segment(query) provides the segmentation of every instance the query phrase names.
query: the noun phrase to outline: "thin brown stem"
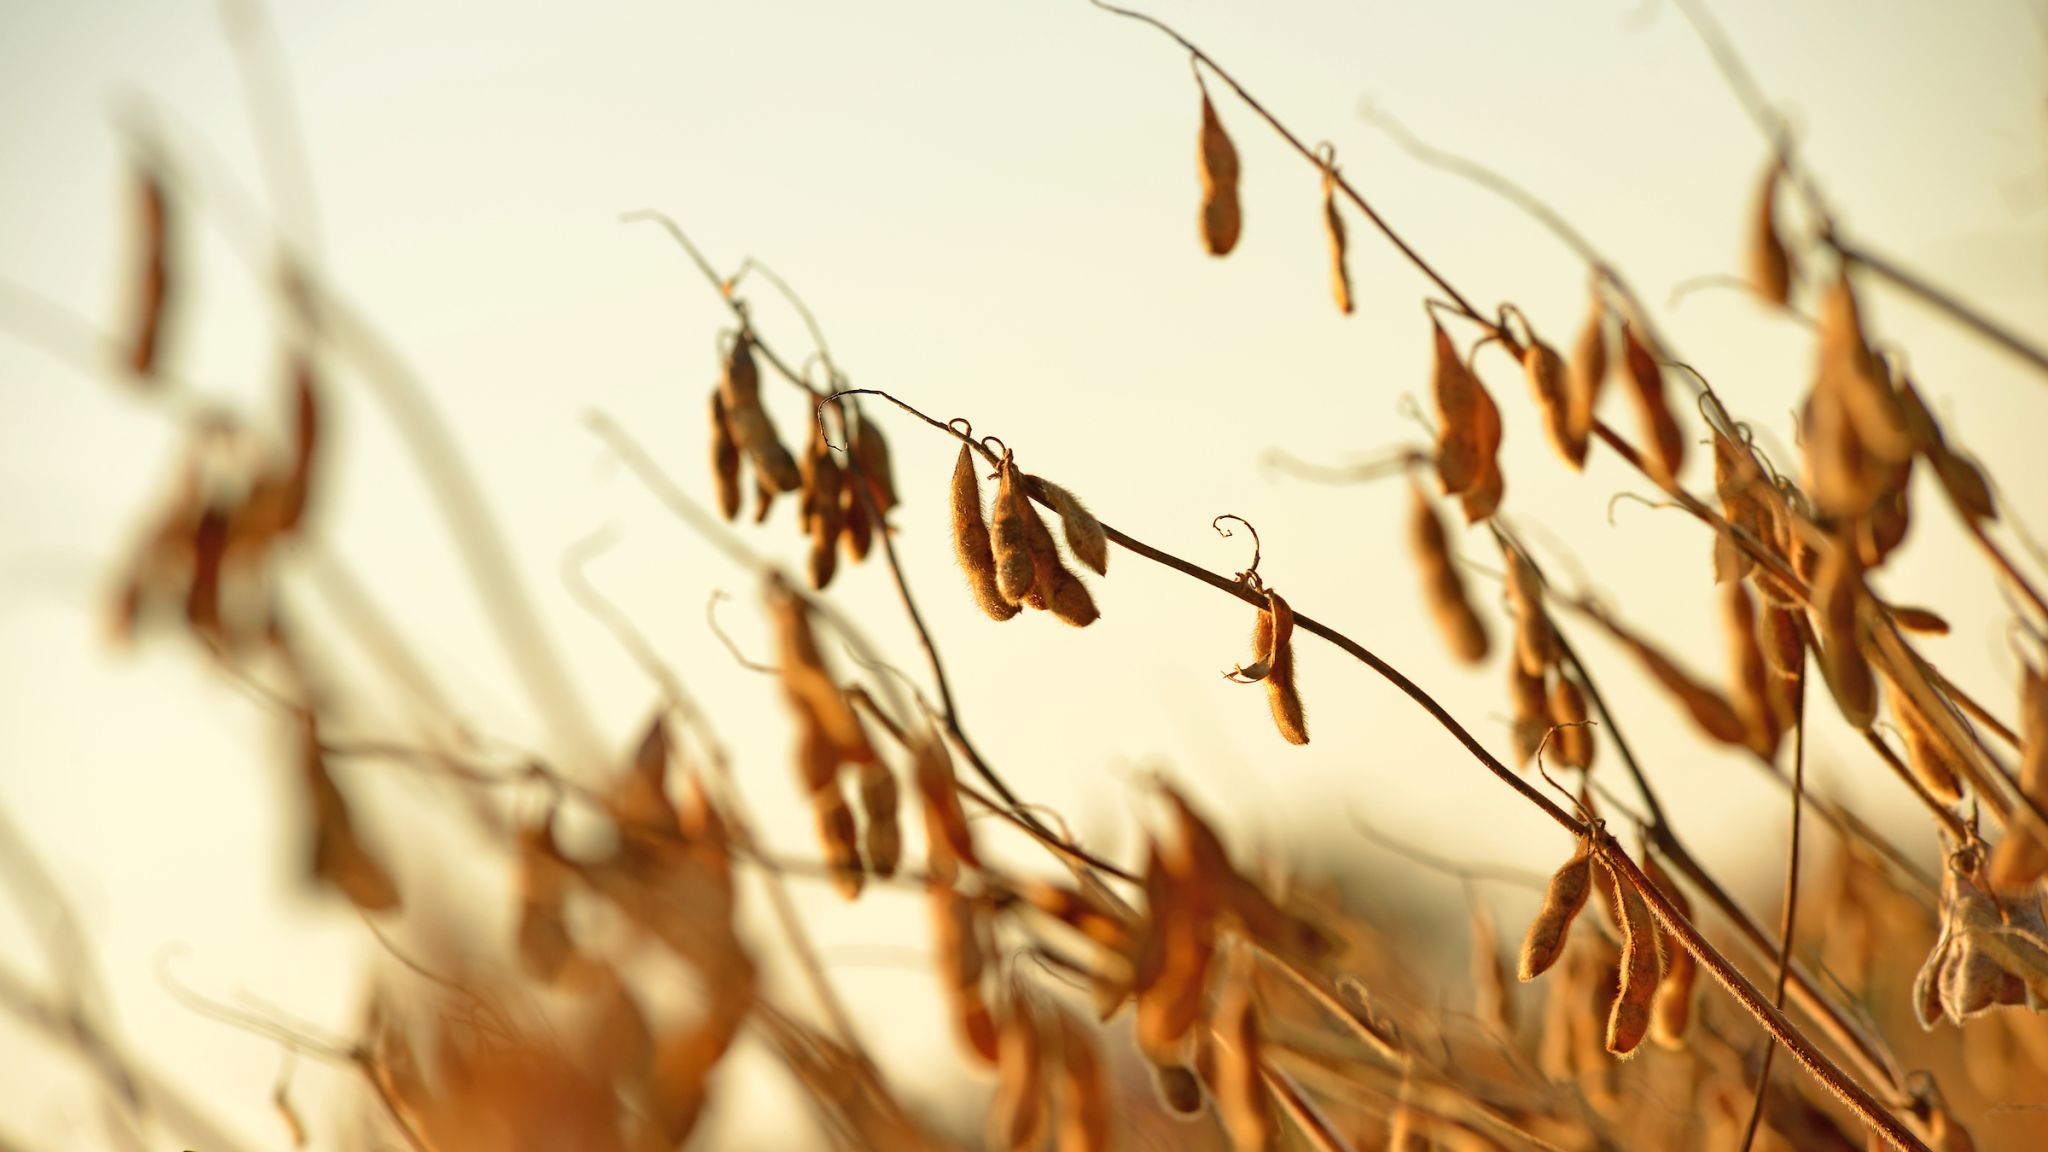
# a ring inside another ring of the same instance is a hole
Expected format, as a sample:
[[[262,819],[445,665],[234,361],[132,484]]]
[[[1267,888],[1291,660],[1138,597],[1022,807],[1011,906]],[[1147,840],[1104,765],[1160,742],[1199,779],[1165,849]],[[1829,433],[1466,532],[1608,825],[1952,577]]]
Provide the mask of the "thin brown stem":
[[[1784,1004],[1795,936],[1799,886],[1806,729],[1805,717],[1807,678],[1802,653],[1795,691],[1795,716],[1793,732],[1793,787],[1791,801],[1791,818],[1776,976],[1772,1003],[1782,1008]],[[1756,1090],[1739,1149],[1746,1152],[1752,1147],[1763,1113],[1771,1068],[1776,1049],[1774,1044],[1765,1047],[1757,1079]]]

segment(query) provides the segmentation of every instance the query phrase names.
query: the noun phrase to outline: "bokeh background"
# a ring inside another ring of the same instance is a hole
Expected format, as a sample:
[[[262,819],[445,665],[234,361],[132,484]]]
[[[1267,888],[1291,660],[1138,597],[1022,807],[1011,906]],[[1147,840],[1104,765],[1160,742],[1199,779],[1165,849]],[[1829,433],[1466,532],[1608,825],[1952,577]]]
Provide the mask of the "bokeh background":
[[[1080,3],[271,3],[291,100],[250,99],[220,8],[203,2],[2,1],[0,43],[0,807],[75,906],[123,1036],[256,1148],[284,1143],[268,1104],[277,1046],[197,1015],[168,991],[163,971],[220,1001],[252,997],[335,1031],[351,1027],[376,950],[351,912],[302,886],[286,744],[275,719],[178,641],[107,642],[110,581],[176,466],[177,427],[59,346],[79,320],[119,330],[133,247],[124,123],[149,123],[210,189],[172,363],[229,404],[275,407],[282,350],[267,282],[230,239],[263,212],[280,220],[419,371],[487,497],[606,756],[623,758],[655,698],[647,678],[563,588],[564,550],[601,528],[615,541],[588,569],[714,712],[772,841],[793,855],[813,852],[774,682],[741,670],[704,624],[710,597],[742,649],[766,651],[750,578],[669,517],[583,426],[591,409],[619,419],[703,500],[705,407],[728,314],[669,240],[621,211],[670,212],[724,271],[756,256],[803,292],[850,378],[998,436],[1120,528],[1222,572],[1244,566],[1247,542],[1209,529],[1227,511],[1259,526],[1269,582],[1404,668],[1499,750],[1509,743],[1501,672],[1454,666],[1430,629],[1404,549],[1405,485],[1316,486],[1261,465],[1270,450],[1341,464],[1419,439],[1402,401],[1427,395],[1426,283],[1353,216],[1354,317],[1330,307],[1316,175],[1233,100],[1218,98],[1244,166],[1245,238],[1225,261],[1196,241],[1196,95],[1184,55],[1156,34]],[[1654,302],[1665,332],[1785,462],[1812,359],[1806,332],[1732,290],[1664,298],[1689,278],[1733,271],[1767,148],[1668,2],[1187,2],[1156,6],[1302,135],[1332,142],[1344,171],[1403,234],[1481,306],[1510,299],[1560,344],[1583,315],[1586,271],[1558,241],[1500,199],[1412,159],[1364,117],[1367,105],[1515,179],[1575,223]],[[1108,854],[1132,852],[1151,810],[1140,781],[1163,768],[1219,813],[1237,843],[1339,871],[1388,905],[1441,910],[1450,954],[1464,920],[1456,889],[1365,841],[1359,820],[1453,858],[1548,869],[1561,834],[1487,777],[1414,707],[1339,653],[1311,643],[1299,655],[1314,744],[1281,745],[1259,694],[1218,675],[1243,657],[1248,612],[1184,578],[1117,553],[1086,632],[1035,617],[998,628],[976,612],[953,569],[942,508],[953,443],[883,412],[905,497],[897,541],[975,737],[1014,784]],[[1724,0],[1713,5],[1855,231],[2037,339],[2048,338],[2048,16],[2023,0]],[[315,538],[292,562],[341,568],[391,615],[477,730],[596,773],[592,749],[561,746],[520,694],[437,512],[383,410],[342,379]],[[1705,537],[1684,516],[1609,497],[1648,486],[1599,449],[1583,476],[1557,466],[1511,366],[1480,360],[1506,414],[1507,513],[1571,585],[1608,600],[1711,677],[1722,676]],[[1694,848],[1758,908],[1773,909],[1786,818],[1781,794],[1738,757],[1714,753],[1610,645],[1575,632]],[[810,886],[800,892],[821,949],[911,1101],[953,1100],[963,1082],[926,965],[918,902],[884,892],[851,907]],[[1871,326],[1900,346],[1954,435],[2002,481],[2010,515],[2048,531],[2048,387],[1911,303],[1876,291]],[[503,932],[501,867],[448,828],[440,792],[393,769],[349,769],[409,898],[406,933]],[[2014,671],[1997,587],[1942,514],[1923,514],[1881,588],[1894,601],[1940,603],[1955,631],[1925,648],[1966,689],[2002,704]],[[90,1079],[15,1022],[0,1019],[0,1134],[45,1148],[100,1140]],[[1814,785],[1874,816],[1910,818],[1910,797],[1821,708],[1810,756]],[[923,665],[881,569],[844,570],[833,592],[913,677]],[[268,203],[257,140],[269,116],[294,124],[314,177],[311,203]],[[745,1107],[723,1112],[707,1144],[780,1147],[807,1134],[800,1110]],[[0,961],[34,984],[59,979],[36,944],[40,905],[0,900]],[[316,1124],[344,1104],[342,1075],[302,1066],[297,1089]],[[344,677],[361,670],[331,612],[308,600],[315,641]],[[806,344],[793,312],[755,283],[759,321],[779,346]],[[782,510],[748,541],[795,564],[803,545]],[[398,724],[406,702],[371,692],[360,716]],[[801,427],[794,394],[774,394],[786,430]],[[1907,845],[1932,859],[1932,837],[1906,818]],[[1476,532],[1460,544],[1483,567],[1497,559]]]

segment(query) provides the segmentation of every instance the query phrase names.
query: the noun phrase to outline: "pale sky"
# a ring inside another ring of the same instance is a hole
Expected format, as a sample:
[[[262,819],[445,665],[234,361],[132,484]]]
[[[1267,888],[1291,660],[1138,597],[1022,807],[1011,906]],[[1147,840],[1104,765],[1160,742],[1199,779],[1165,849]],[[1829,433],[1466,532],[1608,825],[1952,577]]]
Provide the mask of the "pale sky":
[[[1353,215],[1354,317],[1330,306],[1317,174],[1230,97],[1217,100],[1244,167],[1245,235],[1227,260],[1205,256],[1195,235],[1197,98],[1184,55],[1156,33],[1071,0],[1000,3],[279,3],[271,4],[316,185],[320,249],[330,276],[418,369],[491,500],[519,571],[605,739],[622,757],[653,700],[652,686],[562,588],[563,549],[608,525],[620,541],[591,571],[717,715],[772,839],[794,854],[815,851],[790,773],[784,709],[771,682],[738,669],[703,624],[712,591],[742,646],[765,650],[750,580],[666,515],[581,424],[593,407],[622,421],[705,501],[704,412],[725,311],[662,233],[617,217],[643,207],[673,214],[723,270],[757,256],[804,293],[854,384],[887,389],[941,417],[965,416],[1124,530],[1219,571],[1242,568],[1247,551],[1207,526],[1226,511],[1258,525],[1271,584],[1405,669],[1498,750],[1507,746],[1502,670],[1454,666],[1428,625],[1403,544],[1406,486],[1316,487],[1260,467],[1268,449],[1339,463],[1417,439],[1401,398],[1427,396],[1426,283]],[[171,636],[116,652],[103,641],[108,581],[176,463],[171,422],[41,346],[22,288],[114,330],[128,289],[129,201],[117,116],[147,108],[177,156],[262,188],[250,117],[216,5],[196,1],[0,0],[0,801],[76,904],[126,1036],[254,1147],[284,1146],[267,1104],[277,1049],[177,1004],[156,974],[170,948],[180,978],[221,1000],[245,993],[333,1029],[349,1027],[372,945],[353,916],[298,890],[286,755],[274,722]],[[1582,317],[1585,270],[1541,228],[1491,196],[1412,160],[1360,116],[1368,99],[1429,140],[1510,175],[1578,225],[1657,307],[1663,330],[1789,465],[1790,419],[1812,366],[1805,332],[1732,291],[1662,305],[1676,283],[1740,268],[1741,235],[1766,148],[1669,2],[1185,2],[1153,4],[1307,140],[1331,140],[1344,171],[1386,217],[1482,308],[1509,299],[1561,345]],[[1225,683],[1251,622],[1243,606],[1124,552],[1093,587],[1104,618],[1082,633],[1037,616],[998,626],[978,615],[951,564],[943,504],[953,442],[880,412],[896,452],[899,546],[974,736],[1018,788],[1113,854],[1138,843],[1141,768],[1164,767],[1218,809],[1245,848],[1321,837],[1375,868],[1387,859],[1347,830],[1351,812],[1451,856],[1548,868],[1559,836],[1391,689],[1327,646],[1301,650],[1313,744],[1295,750],[1273,735],[1261,692]],[[2021,0],[1727,0],[1714,7],[1801,138],[1849,228],[2040,341],[2048,340],[2048,25]],[[545,741],[385,413],[345,379],[317,536],[393,615],[465,714],[492,736],[530,747]],[[1608,498],[1648,487],[1607,454],[1575,476],[1551,455],[1518,375],[1497,355],[1479,362],[1506,416],[1507,514],[1569,583],[1578,573],[1712,680],[1724,677],[1703,532],[1681,515]],[[1960,440],[2001,480],[2011,514],[2048,533],[2048,386],[1907,300],[1876,292],[1869,312]],[[1607,645],[1587,637],[1586,652],[1689,839],[1769,908],[1783,804],[1738,758],[1706,752],[1679,714]],[[804,893],[818,939],[913,1098],[939,1094],[951,1058],[929,974],[861,959],[876,946],[923,948],[915,904]],[[1924,650],[1958,681],[2004,708],[2012,669],[1997,589],[1925,486],[1912,536],[1881,582],[1891,600],[1940,604],[1956,629]],[[210,220],[198,245],[176,369],[247,409],[275,403],[276,324],[259,285]],[[68,1148],[100,1139],[88,1082],[0,1024],[0,1134]],[[470,845],[414,818],[431,794],[391,770],[352,767],[419,917],[445,916],[464,896],[441,862]],[[1816,726],[1815,777],[1867,813],[1908,815],[1909,799],[1830,717]],[[924,668],[881,568],[845,569],[832,591],[913,677]],[[0,914],[0,960],[41,981],[41,959],[13,911]],[[762,294],[757,310],[769,340],[800,355],[805,337],[786,307]],[[789,511],[745,539],[795,565],[803,554]],[[1498,559],[1476,531],[1460,547],[1483,567]],[[792,395],[774,394],[785,431],[800,426]],[[340,1077],[301,1066],[306,1092]]]

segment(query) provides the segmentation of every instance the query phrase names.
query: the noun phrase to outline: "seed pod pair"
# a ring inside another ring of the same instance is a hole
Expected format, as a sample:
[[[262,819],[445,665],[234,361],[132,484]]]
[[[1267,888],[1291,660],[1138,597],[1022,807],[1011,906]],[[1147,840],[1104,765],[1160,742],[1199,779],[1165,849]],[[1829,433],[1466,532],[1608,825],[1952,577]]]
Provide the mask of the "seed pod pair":
[[[818,836],[840,892],[850,900],[859,894],[867,869],[862,860],[855,818],[840,776],[841,767],[850,764],[862,767],[862,796],[869,809],[871,843],[888,854],[901,847],[895,828],[895,787],[892,779],[885,788],[875,774],[877,758],[855,713],[824,664],[811,628],[808,607],[778,576],[771,576],[765,591],[778,642],[778,670],[786,696],[798,718],[798,768],[812,804]],[[878,806],[886,798],[889,804],[886,813]]]
[[[1439,424],[1436,463],[1443,491],[1460,497],[1468,522],[1477,522],[1492,516],[1505,488],[1498,464],[1502,427],[1499,410],[1477,377],[1467,368],[1442,325],[1432,320],[1433,334],[1432,392]]]
[[[999,621],[1010,619],[1019,611],[1018,605],[1003,595],[999,583],[990,530],[983,513],[978,478],[971,448],[963,443],[958,455],[952,481],[951,511],[952,529],[956,560],[967,577],[975,601],[988,616]]]
[[[1294,683],[1294,669],[1291,639],[1294,628],[1293,612],[1284,599],[1269,588],[1264,593],[1266,601],[1257,618],[1252,640],[1254,660],[1250,666],[1235,666],[1227,676],[1242,683],[1264,682],[1267,687],[1270,709],[1277,729],[1288,742],[1299,745],[1308,743],[1303,705]]]
[[[2048,920],[2044,920],[2041,892],[2030,888],[1995,898],[1980,885],[1982,857],[1974,848],[1952,853],[1944,877],[1940,904],[1941,934],[1916,979],[1914,991],[1916,1015],[1926,1029],[1945,1015],[1960,1026],[1976,1015],[2000,1006],[2023,1005],[2038,1013],[2048,1006]]]
[[[1420,485],[1411,483],[1412,495],[1409,538],[1410,548],[1422,577],[1425,602],[1454,657],[1467,664],[1483,661],[1490,647],[1489,633],[1470,600],[1466,585],[1451,553],[1445,526]]]
[[[752,340],[750,332],[740,332],[724,360],[720,397],[733,441],[755,466],[757,486],[767,500],[775,493],[796,491],[803,481],[794,458],[782,444],[759,396],[759,373],[751,350]]]
[[[1204,85],[1201,92],[1201,128],[1199,142],[1199,171],[1202,189],[1201,230],[1206,249],[1213,257],[1227,255],[1236,245],[1241,229],[1241,211],[1239,201],[1239,163],[1237,151],[1222,127]]]

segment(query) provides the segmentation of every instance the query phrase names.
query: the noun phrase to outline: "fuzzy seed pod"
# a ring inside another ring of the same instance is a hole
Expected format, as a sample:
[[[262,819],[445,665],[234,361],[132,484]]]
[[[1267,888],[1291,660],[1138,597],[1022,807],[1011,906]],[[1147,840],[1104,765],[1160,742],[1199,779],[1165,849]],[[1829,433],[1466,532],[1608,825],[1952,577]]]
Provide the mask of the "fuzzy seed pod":
[[[1670,1051],[1684,1048],[1692,1017],[1694,994],[1698,971],[1696,960],[1671,933],[1660,925],[1657,930],[1665,962],[1665,969],[1652,1004],[1651,1039]],[[1689,899],[1653,856],[1643,853],[1643,866],[1645,873],[1663,896],[1689,921],[1693,916]]]
[[[1621,327],[1625,367],[1634,386],[1631,395],[1635,399],[1644,436],[1651,453],[1648,459],[1667,481],[1675,481],[1683,462],[1686,444],[1683,432],[1670,407],[1662,366],[1637,335],[1632,325],[1624,322]]]
[[[1524,982],[1534,980],[1550,968],[1564,954],[1570,927],[1583,909],[1592,887],[1592,861],[1589,842],[1581,838],[1571,857],[1553,875],[1547,886],[1543,903],[1526,936],[1519,956],[1518,979]]]
[[[1433,321],[1433,357],[1432,390],[1439,424],[1436,463],[1444,492],[1459,495],[1469,524],[1492,516],[1505,488],[1497,460],[1503,430],[1498,409],[1480,381],[1464,364],[1443,326]]]
[[[913,773],[922,804],[926,833],[929,868],[934,874],[949,879],[957,870],[956,862],[963,861],[974,867],[980,867],[978,851],[959,799],[954,770],[943,739],[936,730],[928,729],[916,742],[913,749]]]
[[[812,536],[808,560],[808,572],[813,588],[821,591],[828,585],[836,572],[838,538],[844,526],[844,496],[848,494],[847,477],[826,443],[822,428],[814,421],[810,443],[803,462],[799,523]]]
[[[1199,170],[1202,188],[1201,229],[1207,252],[1218,257],[1228,254],[1237,243],[1241,229],[1241,210],[1239,202],[1239,159],[1233,144],[1225,132],[1204,87],[1201,96],[1202,122],[1199,143]]]
[[[1216,1069],[1211,1079],[1218,1112],[1237,1152],[1266,1152],[1274,1136],[1273,1114],[1261,1074],[1261,1035],[1254,998],[1251,959],[1246,949],[1238,946],[1231,954],[1211,1024],[1217,1041],[1213,1048]]]
[[[1504,549],[1508,563],[1507,589],[1511,610],[1516,620],[1516,657],[1524,675],[1539,678],[1560,658],[1557,636],[1542,604],[1543,594],[1542,581],[1534,566],[1522,552]]]
[[[1814,580],[1815,622],[1821,641],[1819,664],[1843,714],[1852,727],[1866,730],[1874,719],[1877,700],[1876,685],[1870,666],[1859,645],[1859,604],[1865,597],[1861,567],[1853,551],[1844,541],[1839,541],[1826,552]]]
[[[1331,250],[1333,296],[1338,309],[1342,314],[1349,315],[1353,312],[1352,288],[1346,262],[1346,233],[1335,199],[1335,168],[1325,167],[1322,190],[1324,223]]]
[[[1482,662],[1491,647],[1488,632],[1472,604],[1464,582],[1451,554],[1445,527],[1420,484],[1411,484],[1410,548],[1422,577],[1426,604],[1453,655],[1467,664]]]
[[[890,449],[877,424],[863,417],[859,422],[853,434],[850,447],[852,472],[866,484],[876,512],[884,516],[900,503],[894,482]]]
[[[1064,622],[1077,627],[1086,626],[1099,618],[1099,612],[1085,586],[1062,562],[1056,543],[1038,511],[1020,485],[1016,490],[1019,516],[1024,532],[1025,547],[1032,569],[1031,587],[1023,600],[1029,607],[1050,611]]]
[[[1656,647],[1613,621],[1601,616],[1600,621],[1615,638],[1632,651],[1645,670],[1682,704],[1702,731],[1720,742],[1738,746],[1744,746],[1746,731],[1743,722],[1727,699],[1718,692],[1697,681]]]
[[[1776,194],[1784,170],[1782,158],[1774,158],[1759,191],[1753,215],[1746,258],[1749,285],[1763,299],[1782,308],[1789,302],[1792,274],[1791,261],[1777,227],[1776,212]]]
[[[1215,938],[1212,903],[1207,892],[1167,867],[1156,847],[1149,853],[1143,882],[1147,903],[1143,935],[1133,963],[1133,991],[1137,998],[1136,1037],[1140,1050],[1156,1064],[1179,1063],[1186,1039],[1201,1014]]]
[[[952,481],[952,528],[956,560],[967,577],[974,599],[986,614],[996,621],[1008,620],[1019,613],[1019,606],[1003,595],[999,587],[990,531],[983,514],[978,478],[971,449],[963,443],[957,460]]]
[[[1947,444],[1944,432],[1911,382],[1902,378],[1900,391],[1903,412],[1917,448],[1934,468],[1940,483],[1959,515],[1973,523],[1998,520],[1998,510],[1987,480],[1976,464],[1957,453]]]
[[[134,375],[145,380],[155,378],[160,360],[167,317],[171,309],[176,284],[171,271],[174,260],[168,200],[162,180],[154,169],[141,172],[138,188],[141,251],[142,258],[133,327],[128,346],[128,367]]]
[[[1532,395],[1542,417],[1546,433],[1556,451],[1575,470],[1582,468],[1588,445],[1588,430],[1577,426],[1572,417],[1570,388],[1565,363],[1557,351],[1539,340],[1532,340],[1524,352],[1523,364]]]
[[[1254,648],[1269,669],[1263,679],[1267,686],[1270,708],[1277,730],[1290,743],[1300,745],[1308,742],[1303,705],[1295,685],[1291,637],[1294,616],[1285,601],[1271,590],[1266,592],[1268,607],[1260,612],[1254,634]]]
[[[928,886],[938,972],[961,1036],[971,1051],[989,1065],[996,1064],[999,1048],[997,1031],[981,990],[986,957],[982,946],[976,904],[949,885],[934,883]]]
[[[1745,744],[1766,761],[1774,757],[1783,733],[1771,698],[1771,674],[1759,639],[1754,604],[1740,579],[1721,584],[1722,623],[1729,652],[1733,705],[1745,731]]]
[[[873,543],[874,526],[863,491],[856,485],[866,483],[851,476],[842,486],[840,539],[848,558],[855,562],[865,559]]]
[[[1513,747],[1517,768],[1526,768],[1543,746],[1550,726],[1545,678],[1541,672],[1531,675],[1515,660],[1508,665]]]
[[[1042,489],[1061,520],[1063,534],[1069,549],[1075,558],[1099,575],[1106,574],[1108,540],[1101,524],[1071,492],[1064,488],[1038,477],[1031,477],[1032,481]]]
[[[1587,726],[1588,714],[1585,698],[1577,683],[1560,672],[1552,685],[1548,700],[1549,723],[1557,729],[1551,741],[1556,749],[1557,762],[1565,767],[1583,770],[1590,768],[1595,747],[1591,729]]]
[[[1620,967],[1620,986],[1610,1011],[1606,1040],[1607,1051],[1624,1058],[1632,1054],[1647,1035],[1651,1022],[1652,1008],[1663,973],[1656,924],[1640,893],[1614,870],[1602,867],[1606,882],[1613,887],[1622,935],[1622,959]]]
[[[840,781],[835,776],[824,786],[813,791],[811,798],[816,828],[825,860],[831,869],[834,888],[847,900],[858,898],[864,884],[865,872],[858,842],[856,821]]]
[[[796,491],[802,484],[802,477],[793,457],[780,441],[760,398],[758,369],[751,351],[752,336],[743,330],[735,340],[726,358],[720,388],[725,410],[735,441],[754,463],[758,483],[764,491],[781,492]]]
[[[726,521],[735,520],[741,507],[742,495],[740,488],[741,451],[731,429],[721,392],[715,388],[711,394],[711,455],[718,510]]]
[[[1962,790],[1955,771],[1956,758],[1952,756],[1940,733],[1906,692],[1893,682],[1885,695],[1907,750],[1907,761],[1915,776],[1931,795],[1944,804],[1956,804],[1962,799]]]
[[[999,467],[999,481],[991,523],[991,539],[997,588],[1004,600],[1014,605],[1022,603],[1034,590],[1034,571],[1032,558],[1027,545],[1026,498],[1015,488],[1012,456],[1006,451]]]
[[[1596,291],[1592,296],[1589,314],[1574,343],[1567,375],[1567,427],[1570,443],[1589,444],[1599,397],[1608,375],[1605,309]]]
[[[894,875],[901,857],[901,835],[898,815],[899,791],[895,777],[886,764],[877,759],[859,767],[859,794],[865,826],[864,848],[869,868],[878,876],[887,877]]]

